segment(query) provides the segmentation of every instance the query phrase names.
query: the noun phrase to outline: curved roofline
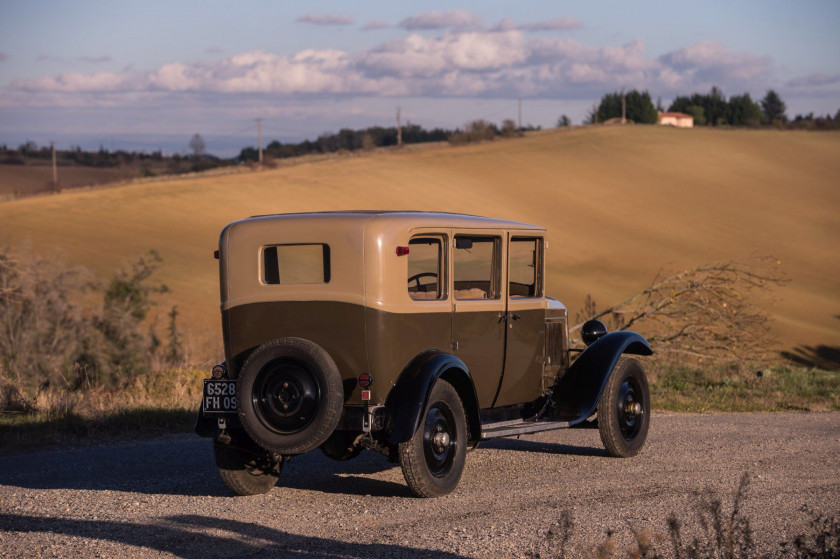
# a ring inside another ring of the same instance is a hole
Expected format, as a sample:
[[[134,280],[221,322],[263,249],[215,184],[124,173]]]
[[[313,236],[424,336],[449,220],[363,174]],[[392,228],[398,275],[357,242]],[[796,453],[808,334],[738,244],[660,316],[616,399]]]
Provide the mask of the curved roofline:
[[[502,227],[509,227],[545,230],[543,226],[514,221],[469,214],[439,211],[393,210],[336,210],[334,211],[319,211],[254,215],[244,220],[253,219],[309,217],[355,217],[371,219],[378,217],[387,217],[391,218],[403,216],[407,217],[411,216],[428,218],[463,219],[489,226]]]

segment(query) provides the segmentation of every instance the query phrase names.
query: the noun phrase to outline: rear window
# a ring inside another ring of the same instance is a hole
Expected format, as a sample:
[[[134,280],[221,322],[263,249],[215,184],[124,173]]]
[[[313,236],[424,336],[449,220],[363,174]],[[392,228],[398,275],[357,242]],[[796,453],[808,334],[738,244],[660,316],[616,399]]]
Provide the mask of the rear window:
[[[266,284],[295,285],[328,283],[330,279],[330,250],[327,244],[285,244],[264,247],[262,260],[263,266],[262,280]]]

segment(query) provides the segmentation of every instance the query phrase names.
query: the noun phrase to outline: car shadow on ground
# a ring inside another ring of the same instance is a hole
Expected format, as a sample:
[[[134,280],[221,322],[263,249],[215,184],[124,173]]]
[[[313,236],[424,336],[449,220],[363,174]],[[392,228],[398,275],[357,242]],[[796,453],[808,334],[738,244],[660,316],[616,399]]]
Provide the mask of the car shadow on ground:
[[[158,523],[148,524],[125,522],[38,517],[25,515],[0,514],[0,531],[65,535],[112,542],[167,553],[184,558],[277,556],[310,559],[321,557],[367,558],[372,557],[440,557],[446,559],[457,559],[463,556],[438,550],[421,550],[397,544],[382,543],[352,543],[333,539],[302,536],[256,524],[196,515],[180,515],[163,518]]]
[[[37,489],[69,489],[131,492],[143,494],[224,497],[233,495],[222,483],[216,469],[209,439],[178,437],[174,438],[74,449],[54,450],[0,457],[0,485]],[[412,495],[405,484],[377,478],[375,474],[400,467],[375,452],[366,451],[354,459],[341,462],[330,460],[318,450],[294,457],[284,467],[278,486],[337,494],[408,497]],[[604,449],[519,439],[495,439],[481,444],[480,448],[584,456],[606,456]]]
[[[604,448],[572,445],[529,440],[525,439],[499,438],[481,443],[478,449],[498,449],[549,454],[557,454],[575,456],[605,457],[609,455]]]
[[[0,457],[0,485],[37,489],[70,489],[131,492],[145,494],[166,494],[188,496],[232,497],[232,493],[223,485],[215,466],[210,440],[197,438],[176,438],[73,449],[52,450]],[[293,458],[285,465],[278,486],[334,493],[381,496],[410,496],[406,485],[369,477],[379,472],[398,467],[379,454],[367,451],[351,461],[332,461],[318,450]]]

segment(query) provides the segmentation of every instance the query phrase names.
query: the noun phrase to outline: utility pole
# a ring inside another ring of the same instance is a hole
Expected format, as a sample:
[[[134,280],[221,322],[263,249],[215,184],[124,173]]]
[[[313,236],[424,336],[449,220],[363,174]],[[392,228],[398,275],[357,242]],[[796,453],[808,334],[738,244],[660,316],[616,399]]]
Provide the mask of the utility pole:
[[[51,142],[52,154],[52,164],[53,186],[54,190],[58,190],[57,162],[55,146],[55,142],[53,141]]]
[[[397,146],[402,148],[402,137],[401,114],[401,108],[397,107],[396,117],[397,123]]]
[[[518,131],[522,131],[522,101],[520,96],[518,99]]]
[[[259,164],[263,164],[263,147],[261,127],[261,122],[262,118],[257,118],[256,120],[258,124],[258,160]]]
[[[622,124],[626,124],[626,106],[624,89],[622,87],[622,115],[621,122]]]

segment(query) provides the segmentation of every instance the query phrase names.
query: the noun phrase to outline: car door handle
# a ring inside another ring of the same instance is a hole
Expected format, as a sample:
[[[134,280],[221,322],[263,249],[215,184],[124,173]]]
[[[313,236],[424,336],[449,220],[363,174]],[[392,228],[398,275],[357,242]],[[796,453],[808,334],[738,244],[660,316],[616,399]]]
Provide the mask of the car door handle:
[[[517,314],[511,314],[511,318],[514,320],[519,320],[521,317],[521,315]]]

